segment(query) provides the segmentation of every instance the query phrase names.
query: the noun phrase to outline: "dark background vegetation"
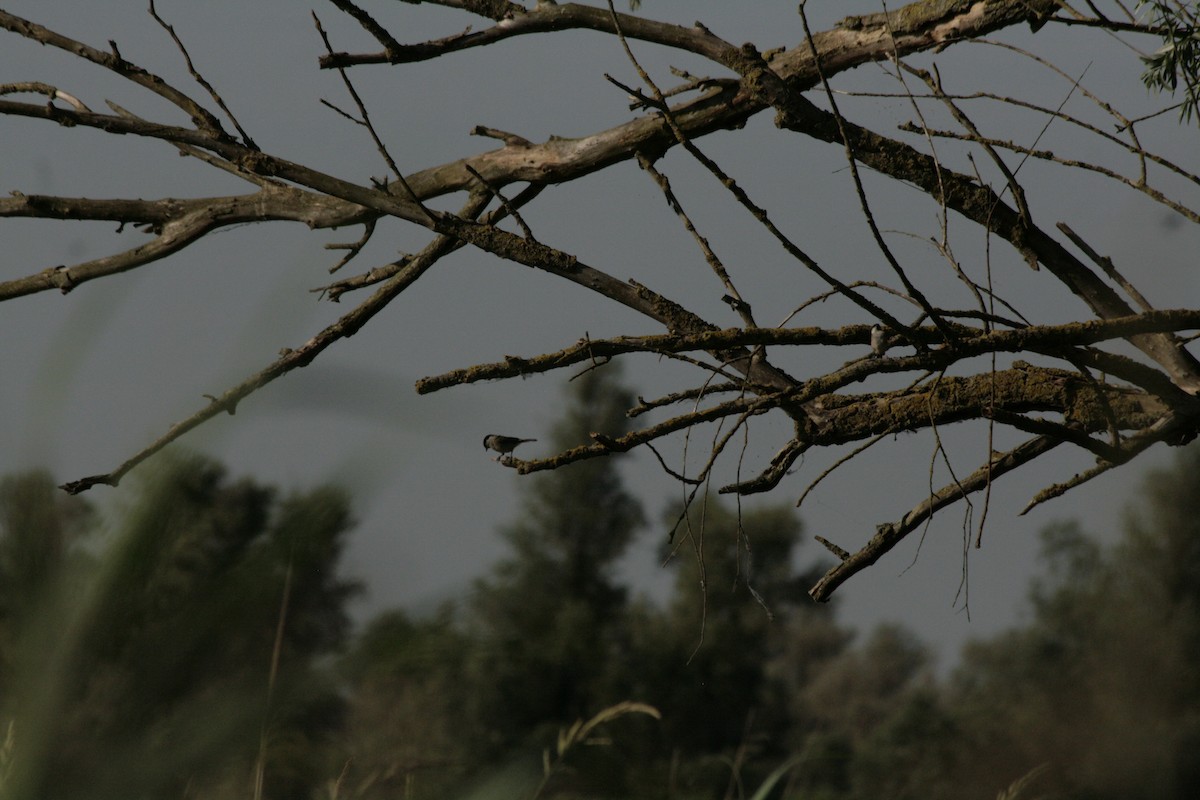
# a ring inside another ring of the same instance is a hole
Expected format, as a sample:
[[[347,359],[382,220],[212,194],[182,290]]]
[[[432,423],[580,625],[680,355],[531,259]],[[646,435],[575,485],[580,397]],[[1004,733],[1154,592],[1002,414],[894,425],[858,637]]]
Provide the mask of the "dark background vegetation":
[[[854,632],[839,621],[837,603],[817,606],[808,600],[802,523],[789,507],[746,511],[712,501],[670,511],[674,541],[661,543],[677,581],[665,604],[634,596],[615,578],[615,563],[648,521],[611,458],[587,462],[524,482],[521,511],[503,531],[509,554],[467,592],[431,615],[388,610],[352,632],[345,608],[358,587],[341,573],[339,558],[354,521],[347,495],[332,486],[294,495],[229,475],[205,458],[176,454],[149,478],[126,508],[103,519],[83,500],[62,494],[47,474],[13,474],[0,483],[0,728],[5,733],[0,776],[5,797],[414,797],[751,797],[760,787],[790,798],[989,798],[1006,795],[1088,798],[1192,798],[1200,795],[1200,478],[1200,449],[1183,450],[1175,467],[1149,475],[1111,547],[1071,522],[1043,530],[1041,568],[1029,587],[1023,624],[998,636],[972,642],[950,672],[934,673],[927,645],[899,626]],[[551,437],[562,448],[597,429],[618,434],[629,399],[610,369],[587,373],[572,384]],[[560,751],[561,730],[627,700],[647,704],[662,714],[618,713]]]

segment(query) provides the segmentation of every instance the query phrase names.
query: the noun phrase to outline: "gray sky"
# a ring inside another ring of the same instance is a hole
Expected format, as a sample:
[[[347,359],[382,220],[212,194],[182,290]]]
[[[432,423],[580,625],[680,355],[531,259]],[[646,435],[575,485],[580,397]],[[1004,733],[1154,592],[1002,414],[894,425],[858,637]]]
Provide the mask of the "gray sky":
[[[486,458],[478,443],[486,432],[543,437],[556,416],[567,374],[463,387],[420,398],[412,388],[418,378],[474,363],[555,350],[582,337],[655,331],[652,323],[576,287],[466,249],[443,262],[359,333],[182,441],[225,462],[233,473],[301,489],[332,480],[353,489],[359,519],[346,564],[371,590],[359,613],[455,595],[504,551],[495,529],[514,518],[520,477]],[[321,245],[358,239],[360,229],[315,232],[274,223],[223,231],[167,261],[83,286],[67,296],[47,293],[4,303],[0,319],[0,473],[46,465],[62,481],[108,470],[205,402],[353,307],[354,295],[333,306],[306,291],[324,283],[338,255]],[[637,82],[616,40],[579,32],[527,38],[418,65],[358,68],[351,73],[400,166],[411,172],[494,147],[467,133],[478,123],[537,139],[595,132],[631,118],[626,99],[601,77]],[[917,536],[838,590],[844,619],[864,629],[882,621],[902,621],[949,657],[964,640],[1013,624],[1033,568],[1037,531],[1052,520],[1078,517],[1096,532],[1112,531],[1141,472],[1168,459],[1164,449],[1022,517],[1015,514],[1040,487],[1086,468],[1092,460],[1063,446],[1036,469],[1002,480],[993,491],[983,549],[969,552],[970,620],[956,600],[963,568],[962,507],[935,519],[918,551]],[[306,5],[280,1],[193,3],[162,0],[157,6],[188,44],[192,57],[264,149],[361,184],[386,171],[365,133],[318,104],[319,97],[350,108],[336,75],[315,68],[321,48]],[[627,163],[544,194],[525,214],[538,236],[619,277],[635,277],[719,324],[735,324],[717,284],[649,179]],[[741,131],[708,136],[700,143],[822,264],[844,278],[891,280],[862,220],[841,152],[777,130],[763,113]],[[195,196],[248,191],[248,186],[151,142],[0,117],[0,189],[97,197]],[[1196,306],[1200,235],[1133,191],[1030,163],[1021,174],[1043,228],[1064,219],[1116,262],[1160,307]],[[819,288],[687,157],[674,151],[659,164],[765,324],[775,324]],[[922,433],[883,443],[824,482],[801,510],[808,530],[856,550],[881,522],[897,519],[928,491],[932,438]],[[3,8],[100,47],[115,38],[123,55],[197,95],[172,44],[136,0],[93,2],[8,1]],[[105,97],[150,118],[180,121],[161,101],[67,55],[2,34],[0,81],[47,80],[102,110]],[[142,234],[113,235],[113,225],[4,220],[0,273],[5,279],[130,248]],[[1020,30],[996,38],[1053,49],[1059,65],[1121,108],[1152,110],[1161,104],[1141,89],[1136,58],[1118,45],[1051,27],[1034,37]],[[698,19],[729,41],[793,47],[803,39],[795,3],[647,1],[642,14],[686,24]],[[948,91],[989,90],[1059,104],[1071,86],[997,48],[971,44],[935,56]],[[1051,276],[1023,268],[1001,242],[991,253],[997,288],[1037,321],[1068,320],[1083,309]],[[937,235],[936,210],[916,193],[865,175],[883,229]],[[481,22],[450,11],[388,2],[368,6],[403,41],[446,35]],[[924,284],[961,308],[969,304],[929,244],[896,232],[887,236]],[[382,223],[371,248],[345,270],[350,275],[424,246],[425,232],[400,223]],[[681,494],[648,454],[627,457],[627,476],[656,522],[665,503]],[[646,357],[629,361],[625,375],[647,398],[697,382],[677,366]],[[913,115],[902,101],[844,98],[843,112],[886,133]],[[665,580],[652,555],[664,531],[656,524],[626,561],[639,588],[661,592]],[[943,430],[943,441],[960,476],[981,463],[987,444],[981,429]],[[1029,144],[1043,121],[975,104],[976,122]],[[840,452],[811,454],[766,502],[791,503]],[[755,421],[746,463],[754,471],[781,445],[788,428],[780,418]],[[376,44],[329,5],[315,5],[338,49],[375,51]],[[1195,128],[1174,128],[1169,117],[1154,145],[1196,171]],[[672,86],[667,64],[713,74],[702,62],[635,43],[635,51],[662,84]],[[956,255],[978,275],[984,245],[977,229],[951,218]],[[1038,142],[1071,158],[1111,157],[1057,125]],[[877,3],[812,2],[809,22],[820,30],[847,13],[877,10]],[[863,322],[859,312],[833,301],[805,312],[798,325]],[[835,88],[897,91],[877,66],[837,78]],[[783,364],[796,375],[840,363],[863,352],[800,354]],[[120,503],[124,489],[95,488],[90,499]],[[1089,105],[1075,92],[1066,109],[1084,115]],[[809,542],[799,554],[803,562],[822,554]],[[935,487],[949,478],[938,466]]]

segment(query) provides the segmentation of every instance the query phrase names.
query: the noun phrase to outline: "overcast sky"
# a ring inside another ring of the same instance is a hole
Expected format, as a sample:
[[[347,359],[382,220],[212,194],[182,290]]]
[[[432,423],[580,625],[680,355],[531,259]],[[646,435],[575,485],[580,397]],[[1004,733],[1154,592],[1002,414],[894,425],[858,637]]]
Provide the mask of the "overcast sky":
[[[479,447],[486,432],[543,438],[558,415],[566,374],[463,387],[419,398],[412,385],[420,377],[502,357],[552,351],[588,336],[657,332],[650,322],[578,288],[466,249],[443,262],[359,333],[182,441],[227,463],[232,473],[300,489],[333,480],[352,489],[359,520],[345,565],[370,588],[357,613],[457,596],[505,550],[495,530],[515,517],[521,477],[489,460]],[[173,258],[60,295],[49,292],[4,303],[0,315],[0,472],[47,466],[61,482],[110,469],[204,403],[349,310],[356,298],[330,305],[312,294],[338,256],[321,245],[355,240],[360,230],[310,232],[301,225],[270,224],[223,230]],[[495,142],[467,135],[478,123],[538,139],[593,133],[631,118],[626,98],[602,76],[637,79],[614,38],[576,31],[524,39],[407,67],[360,67],[351,73],[402,168],[411,172],[492,148]],[[959,591],[963,568],[962,507],[938,517],[918,550],[918,536],[838,590],[844,619],[864,630],[883,620],[902,622],[950,656],[963,641],[1013,624],[1034,566],[1038,530],[1055,519],[1080,518],[1095,532],[1111,534],[1142,471],[1169,459],[1164,449],[1020,518],[1015,514],[1039,488],[1090,466],[1090,458],[1063,447],[1037,468],[1001,481],[993,491],[983,549],[969,551],[969,621]],[[336,75],[316,69],[321,47],[306,5],[280,0],[194,3],[163,0],[157,6],[188,44],[193,58],[263,149],[361,184],[386,171],[366,134],[319,104],[320,97],[350,108]],[[636,277],[719,324],[736,324],[701,258],[645,174],[627,163],[545,193],[525,214],[539,238],[621,278]],[[765,113],[741,131],[714,135],[700,142],[817,260],[845,278],[889,279],[863,222],[840,150],[776,131]],[[0,189],[96,197],[203,196],[247,191],[247,185],[178,156],[162,143],[0,117]],[[1022,175],[1043,228],[1064,219],[1115,260],[1160,307],[1197,306],[1197,232],[1131,191],[1030,165]],[[659,163],[764,322],[774,324],[819,288],[689,158],[674,152]],[[928,491],[932,438],[916,434],[880,445],[824,482],[801,509],[806,528],[854,551],[880,523],[897,519]],[[112,38],[126,57],[201,97],[142,0],[24,2],[0,6],[103,49]],[[50,81],[101,110],[107,97],[146,117],[180,123],[177,111],[77,58],[0,33],[0,82]],[[1150,110],[1162,104],[1143,92],[1134,54],[1107,39],[1051,26],[1036,36],[1018,29],[996,38],[1052,50],[1059,66],[1118,106]],[[129,248],[141,233],[114,234],[112,224],[3,221],[3,280]],[[795,3],[646,1],[641,14],[687,24],[698,19],[729,41],[793,47],[803,39]],[[1059,104],[1070,85],[998,48],[971,44],[935,56],[949,91],[988,90]],[[933,211],[915,192],[865,176],[883,229],[925,284],[968,306],[928,243],[899,232],[937,235]],[[627,573],[640,589],[661,592],[665,577],[655,562],[662,508],[681,492],[646,454],[625,458],[626,475],[655,521],[627,560]],[[1034,320],[1067,320],[1084,310],[1050,275],[1027,270],[999,243],[991,256],[998,286]],[[368,5],[402,42],[446,35],[482,22],[448,10],[388,2]],[[408,225],[383,223],[371,248],[346,270],[359,272],[425,245],[426,233]],[[625,376],[646,398],[697,383],[676,366],[644,358],[630,361]],[[902,101],[845,98],[847,115],[889,131],[913,115]],[[812,453],[772,496],[747,502],[793,503],[811,479],[843,453]],[[972,472],[987,450],[982,430],[943,431],[957,474]],[[1029,144],[1043,127],[1038,119],[975,105],[976,119]],[[331,6],[315,4],[338,49],[376,51],[377,45]],[[788,435],[782,418],[756,421],[746,464],[760,468]],[[1197,170],[1196,130],[1168,123],[1156,145]],[[658,80],[671,86],[668,64],[714,74],[702,61],[634,44]],[[812,2],[809,22],[820,30],[847,13],[877,10],[877,3]],[[983,250],[978,230],[952,219],[958,257],[978,271]],[[1107,158],[1053,125],[1039,144],[1078,158]],[[796,324],[840,324],[868,320],[833,301],[808,311]],[[875,65],[838,78],[834,88],[897,88]],[[125,487],[93,489],[91,500],[120,503]],[[810,540],[800,551],[801,562],[828,555]],[[1087,102],[1074,92],[1066,109],[1087,114]],[[786,365],[793,374],[813,374],[800,359]],[[827,367],[863,353],[838,353]]]

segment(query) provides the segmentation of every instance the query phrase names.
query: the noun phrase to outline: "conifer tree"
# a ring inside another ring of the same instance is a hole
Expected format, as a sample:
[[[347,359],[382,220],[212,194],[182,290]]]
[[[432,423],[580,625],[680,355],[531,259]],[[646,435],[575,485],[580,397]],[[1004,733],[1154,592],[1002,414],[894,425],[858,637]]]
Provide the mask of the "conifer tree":
[[[625,614],[626,593],[612,575],[617,561],[644,520],[640,502],[625,489],[613,459],[594,459],[533,479],[525,493],[520,518],[502,532],[513,553],[476,585],[472,605],[472,627],[479,646],[473,663],[480,717],[501,742],[510,742],[544,722],[561,725],[623,698],[600,697],[606,661],[616,656],[618,630]],[[631,394],[618,383],[615,369],[608,367],[587,372],[570,385],[563,416],[551,430],[551,446],[562,449],[587,442],[592,431],[616,437],[629,429],[625,411],[632,403]]]

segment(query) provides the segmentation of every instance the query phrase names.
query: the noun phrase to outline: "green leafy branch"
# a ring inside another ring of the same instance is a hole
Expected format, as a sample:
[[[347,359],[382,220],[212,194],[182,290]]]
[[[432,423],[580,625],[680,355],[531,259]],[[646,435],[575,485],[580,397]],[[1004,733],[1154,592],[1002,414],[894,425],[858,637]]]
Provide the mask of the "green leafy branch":
[[[1180,106],[1180,119],[1188,123],[1200,104],[1200,4],[1171,4],[1157,0],[1143,1],[1137,6],[1150,6],[1153,27],[1160,29],[1164,36],[1164,45],[1154,53],[1141,59],[1148,66],[1141,79],[1147,88],[1157,92],[1165,91],[1175,94],[1182,80],[1183,96]]]

